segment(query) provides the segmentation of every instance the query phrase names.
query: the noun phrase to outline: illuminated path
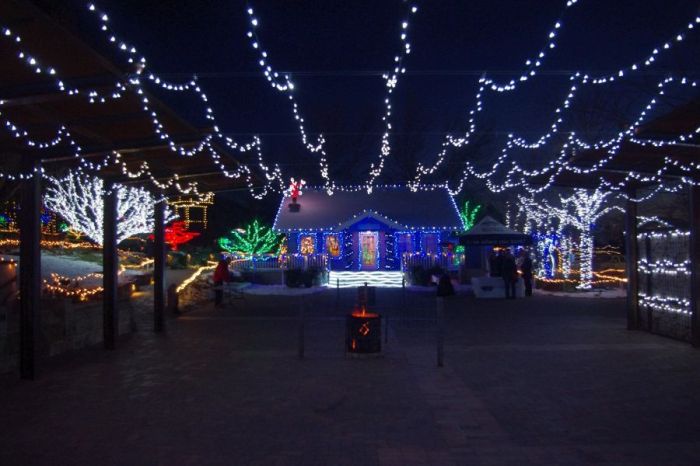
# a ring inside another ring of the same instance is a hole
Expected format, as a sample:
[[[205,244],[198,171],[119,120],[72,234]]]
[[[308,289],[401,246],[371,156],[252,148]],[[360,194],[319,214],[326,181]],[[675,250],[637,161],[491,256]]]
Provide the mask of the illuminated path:
[[[368,286],[392,288],[398,288],[402,287],[403,275],[402,271],[330,271],[328,286],[331,287],[349,288],[363,286],[366,282]]]

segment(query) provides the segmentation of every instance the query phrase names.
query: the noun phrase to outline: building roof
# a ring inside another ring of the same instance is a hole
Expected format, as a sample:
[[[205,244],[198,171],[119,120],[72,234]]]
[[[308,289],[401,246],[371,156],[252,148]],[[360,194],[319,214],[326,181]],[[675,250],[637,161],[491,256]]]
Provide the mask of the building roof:
[[[530,236],[509,228],[500,223],[490,216],[486,216],[466,233],[460,236],[460,244],[465,245],[499,245],[522,244],[529,244],[531,240]]]
[[[306,189],[298,199],[300,206],[299,212],[291,212],[287,206],[292,200],[288,197],[284,197],[281,202],[273,228],[279,231],[292,231],[315,230],[338,231],[346,228],[364,218],[374,218],[398,230],[461,230],[463,226],[456,205],[446,189],[438,188],[428,191],[412,191],[406,187],[375,187],[370,195],[363,189],[356,191],[335,191],[334,195],[329,195],[323,190]]]

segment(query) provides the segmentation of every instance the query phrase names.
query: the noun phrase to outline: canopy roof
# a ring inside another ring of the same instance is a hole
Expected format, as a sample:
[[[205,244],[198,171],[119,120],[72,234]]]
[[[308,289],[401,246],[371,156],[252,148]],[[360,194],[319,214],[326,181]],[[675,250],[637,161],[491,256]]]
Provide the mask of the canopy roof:
[[[212,133],[212,128],[197,128],[178,116],[172,109],[146,90],[150,111],[145,110],[136,88],[128,79],[136,76],[136,66],[121,59],[114,61],[106,56],[111,49],[105,47],[105,55],[97,51],[92,44],[99,46],[105,41],[97,23],[93,29],[82,27],[49,2],[32,3],[18,0],[4,0],[0,5],[1,25],[12,31],[12,37],[21,36],[21,43],[6,39],[0,40],[0,95],[2,116],[30,134],[34,140],[45,141],[53,139],[61,126],[65,126],[75,141],[82,149],[81,154],[85,159],[98,164],[114,151],[119,151],[128,171],[138,172],[143,161],[148,162],[153,177],[161,182],[171,180],[177,173],[182,185],[197,180],[201,192],[244,187],[245,179],[230,179],[223,175],[218,164],[207,150],[191,157],[178,155],[157,132],[150,112],[157,112],[164,129],[176,143],[190,149],[196,147],[205,136]],[[47,150],[28,146],[23,138],[18,138],[6,131],[0,131],[0,148],[4,154],[3,171],[20,171],[23,162],[39,159],[48,173],[60,173],[79,164],[74,146],[62,142]],[[147,175],[132,180],[124,174],[120,166],[112,165],[101,170],[102,175],[119,181],[144,182],[148,188],[154,188]],[[47,72],[38,73],[18,58],[18,47],[28,55],[34,56],[45,69],[55,68],[55,76]],[[221,156],[220,163],[230,170],[236,170],[238,160],[222,144],[215,148]],[[93,90],[110,97],[118,84],[125,86],[120,98],[107,97],[105,103],[90,103],[89,92]],[[59,78],[67,89],[78,89],[79,93],[72,95],[58,88]]]
[[[467,232],[460,236],[459,240],[461,245],[517,245],[530,244],[532,240],[530,236],[508,228],[490,216],[486,216]]]
[[[298,200],[300,207],[299,212],[294,212],[287,208],[292,199],[286,196],[282,199],[273,228],[279,231],[294,231],[313,230],[340,231],[365,218],[373,218],[396,230],[459,230],[463,228],[456,205],[447,190],[439,186],[432,190],[414,192],[405,187],[387,187],[374,187],[372,194],[368,194],[365,189],[338,191],[329,196],[326,191],[319,189],[305,190]]]
[[[677,166],[665,164],[667,159],[686,165],[696,163],[700,158],[700,147],[695,140],[691,140],[686,137],[686,142],[659,146],[651,143],[641,144],[627,140],[623,141],[616,155],[594,172],[580,174],[565,170],[551,178],[550,174],[533,177],[528,181],[534,185],[551,185],[563,187],[594,189],[600,185],[603,179],[611,184],[624,186],[629,189],[646,188],[657,184],[653,182],[633,179],[626,176],[631,172],[641,175],[656,175],[664,182],[673,182],[692,175]],[[700,97],[677,106],[668,113],[655,117],[638,129],[634,137],[646,141],[658,141],[678,139],[682,136],[694,133],[700,126]],[[607,149],[591,149],[577,151],[568,161],[570,165],[583,169],[589,169],[596,166],[599,161],[610,157]]]

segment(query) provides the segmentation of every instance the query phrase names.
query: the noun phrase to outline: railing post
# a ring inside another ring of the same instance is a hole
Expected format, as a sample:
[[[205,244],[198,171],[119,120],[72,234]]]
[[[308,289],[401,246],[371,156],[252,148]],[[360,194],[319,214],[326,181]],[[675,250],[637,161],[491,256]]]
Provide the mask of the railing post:
[[[19,356],[20,378],[32,380],[37,376],[37,365],[39,353],[41,306],[41,256],[40,245],[41,233],[40,229],[41,189],[41,168],[38,162],[27,159],[25,168],[32,171],[32,175],[24,179],[20,184],[21,196],[21,205],[19,215],[20,264],[19,270],[20,308],[20,344]]]
[[[388,342],[388,336],[389,322],[389,318],[388,313],[386,313],[384,319],[384,326],[385,326],[384,330],[384,334],[385,338],[384,337],[385,346]]]
[[[119,330],[119,312],[117,304],[118,273],[117,228],[117,216],[118,200],[116,184],[110,180],[105,180],[103,224],[103,323],[104,348],[110,350],[115,349]]]
[[[304,308],[304,301],[303,297],[300,297],[299,302],[299,311],[298,334],[298,359],[304,359],[305,348],[304,319],[305,321]]]
[[[437,354],[437,367],[443,367],[444,363],[444,297],[437,297],[436,310],[436,332]]]
[[[165,215],[166,201],[163,200],[154,204],[154,268],[153,277],[154,281],[153,292],[154,320],[154,332],[162,332],[164,329],[164,310],[166,303],[165,284],[166,286],[165,277],[166,249],[165,242]]]
[[[637,203],[629,199],[626,201],[624,222],[625,232],[625,253],[627,277],[627,330],[639,329],[638,277],[638,273],[637,269],[638,263],[637,220]],[[627,193],[628,197],[633,197],[635,194],[635,190],[631,189]]]

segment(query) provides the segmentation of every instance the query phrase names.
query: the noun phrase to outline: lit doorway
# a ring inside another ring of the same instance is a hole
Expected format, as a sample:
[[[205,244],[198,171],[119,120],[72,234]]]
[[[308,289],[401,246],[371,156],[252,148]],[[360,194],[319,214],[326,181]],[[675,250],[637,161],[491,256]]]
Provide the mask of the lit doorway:
[[[360,270],[377,270],[379,257],[378,248],[378,232],[366,231],[368,232],[360,232],[359,237],[360,249],[359,253],[360,259]]]

